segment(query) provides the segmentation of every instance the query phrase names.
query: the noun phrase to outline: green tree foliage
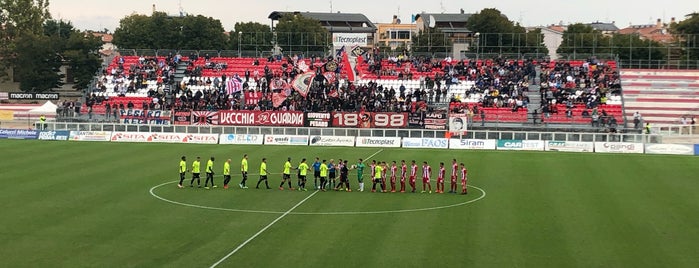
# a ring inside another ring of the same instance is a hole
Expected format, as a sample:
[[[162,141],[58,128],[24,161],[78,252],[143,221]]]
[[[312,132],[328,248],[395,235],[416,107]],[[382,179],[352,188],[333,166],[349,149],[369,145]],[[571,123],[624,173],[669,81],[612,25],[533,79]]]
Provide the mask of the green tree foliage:
[[[637,34],[618,34],[606,35],[594,29],[588,25],[580,24],[571,24],[563,34],[563,40],[557,51],[561,55],[573,58],[582,58],[596,55],[607,54],[618,55],[619,59],[626,60],[661,60],[665,59],[665,51],[660,43],[650,40],[644,40]]]
[[[60,44],[55,43],[48,37],[42,34],[27,33],[21,33],[17,40],[14,52],[16,56],[12,61],[14,68],[14,74],[21,79],[20,86],[20,90],[27,92],[41,92],[60,87],[64,84],[61,81],[64,75],[59,72],[62,65],[62,58],[59,52]]]
[[[666,50],[660,43],[650,40],[642,40],[638,34],[615,34],[608,37],[609,43],[613,46],[609,49],[612,54],[618,55],[619,59],[624,60],[652,60],[652,61],[665,59],[666,55]],[[604,51],[609,50],[605,48]]]
[[[511,21],[498,10],[493,8],[486,8],[477,13],[470,16],[466,23],[466,27],[471,31],[475,33],[479,33],[478,43],[479,49],[482,53],[535,53],[546,54],[547,50],[543,42],[544,38],[540,30],[536,30],[527,32],[525,28]]]
[[[610,51],[609,38],[588,25],[577,23],[568,26],[567,30],[563,33],[561,46],[557,49],[557,53],[569,55],[580,54],[586,54],[609,53]]]
[[[273,38],[272,32],[270,26],[255,22],[239,22],[234,25],[234,30],[229,33],[230,40],[229,41],[229,49],[233,50],[237,50],[240,43],[240,49],[244,51],[271,51]]]
[[[16,56],[15,51],[18,39],[24,34],[42,35],[43,31],[43,22],[51,17],[48,10],[49,0],[0,0],[0,24],[2,28],[0,31],[0,78],[7,78]]]
[[[331,44],[331,36],[327,29],[322,27],[319,21],[309,18],[303,17],[302,15],[286,14],[280,18],[275,29],[277,37],[277,44],[281,47],[284,52],[292,53],[299,52],[326,52]]]
[[[671,25],[671,31],[674,33],[679,35],[680,43],[683,47],[685,51],[682,57],[688,59],[695,60],[699,60],[699,13],[695,12],[687,15],[684,20],[678,23]]]
[[[440,30],[435,28],[423,31],[420,31],[416,34],[412,36],[411,42],[412,42],[411,48],[413,52],[431,53],[440,52],[445,52],[451,49],[452,45],[452,41]]]
[[[201,15],[195,16],[190,15],[177,17],[170,16],[162,12],[154,12],[151,16],[136,14],[125,17],[120,20],[120,24],[115,31],[113,43],[121,48],[148,49],[174,49],[219,50],[226,47],[227,41],[222,24],[219,20],[209,17],[205,17]]]

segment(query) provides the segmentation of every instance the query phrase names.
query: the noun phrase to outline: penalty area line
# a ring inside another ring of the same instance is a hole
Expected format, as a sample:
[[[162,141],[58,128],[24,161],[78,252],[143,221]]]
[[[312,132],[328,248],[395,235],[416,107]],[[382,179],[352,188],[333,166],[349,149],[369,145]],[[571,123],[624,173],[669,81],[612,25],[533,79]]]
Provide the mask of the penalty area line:
[[[292,207],[274,220],[266,226],[252,236],[237,247],[218,261],[211,265],[210,268],[213,268],[217,266],[233,255],[254,239],[265,231],[277,222],[284,218],[284,217],[288,215],[295,209],[319,192],[318,189],[311,194]],[[367,160],[375,156],[384,150],[382,148],[365,159]]]

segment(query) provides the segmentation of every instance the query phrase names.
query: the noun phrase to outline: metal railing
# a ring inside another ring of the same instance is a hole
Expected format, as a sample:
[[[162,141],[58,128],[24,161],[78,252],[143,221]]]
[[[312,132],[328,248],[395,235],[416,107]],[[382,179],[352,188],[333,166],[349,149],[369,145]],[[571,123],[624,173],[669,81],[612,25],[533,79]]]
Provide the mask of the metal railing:
[[[96,131],[158,132],[171,133],[229,134],[253,134],[286,135],[338,136],[379,137],[439,138],[444,138],[447,130],[407,129],[374,129],[287,127],[234,126],[204,126],[182,125],[135,125],[87,123],[46,122],[46,130]],[[620,133],[583,133],[540,131],[477,130],[476,130],[469,130],[466,134],[459,136],[452,136],[452,138],[471,139],[493,139],[536,140],[575,141],[592,142],[627,142],[658,143],[662,142],[662,136],[658,134]]]

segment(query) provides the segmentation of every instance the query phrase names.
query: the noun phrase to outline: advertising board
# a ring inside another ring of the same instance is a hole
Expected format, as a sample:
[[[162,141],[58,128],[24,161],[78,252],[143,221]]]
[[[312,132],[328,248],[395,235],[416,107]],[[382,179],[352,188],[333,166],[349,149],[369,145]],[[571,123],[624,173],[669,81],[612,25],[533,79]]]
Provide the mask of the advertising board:
[[[37,139],[39,134],[39,131],[35,130],[13,129],[0,129],[0,139]]]
[[[402,138],[402,147],[407,148],[436,148],[447,149],[449,146],[449,141],[444,138]]]
[[[660,154],[681,155],[695,155],[695,150],[694,145],[682,144],[645,144],[645,154]]]
[[[41,131],[38,136],[38,139],[41,140],[63,141],[67,141],[70,135],[70,131],[60,130],[62,131]]]
[[[460,149],[481,150],[496,150],[496,140],[469,139],[449,139],[449,149]]]
[[[111,137],[111,132],[105,131],[71,131],[70,134],[69,139],[72,141],[110,141]]]
[[[355,147],[355,136],[311,136],[310,141],[310,146],[336,146]]]
[[[267,145],[309,145],[309,136],[291,135],[264,135],[264,144]]]
[[[401,137],[356,137],[356,147],[380,147],[399,148],[401,145]]]
[[[260,134],[221,134],[219,140],[219,144],[237,144],[258,145],[262,145],[264,141],[264,135]]]
[[[543,151],[545,146],[544,145],[544,141],[538,140],[497,140],[497,150],[512,150],[535,151]]]
[[[615,142],[594,142],[595,152],[610,153],[633,153],[640,154],[644,152],[644,147],[642,143],[637,143]]]
[[[590,142],[585,142],[563,141],[546,141],[545,146],[545,150],[548,151],[572,152],[594,152],[594,143]]]

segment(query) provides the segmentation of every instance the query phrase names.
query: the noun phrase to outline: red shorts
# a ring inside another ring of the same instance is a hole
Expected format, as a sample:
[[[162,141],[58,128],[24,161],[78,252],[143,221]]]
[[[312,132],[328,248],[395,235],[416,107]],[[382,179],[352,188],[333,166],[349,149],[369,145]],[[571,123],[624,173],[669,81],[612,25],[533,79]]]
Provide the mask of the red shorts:
[[[430,182],[430,178],[428,177],[423,177],[423,183],[429,183]]]
[[[396,177],[394,176],[393,176],[390,178],[390,182],[393,183],[397,182],[396,181]]]
[[[457,177],[456,176],[452,176],[451,179],[451,183],[454,184],[457,182]]]
[[[405,178],[403,175],[400,180],[400,182],[405,182]]]
[[[410,182],[413,182],[413,184],[416,180],[415,176],[410,176]]]
[[[461,182],[462,186],[465,186],[467,182],[467,179],[462,179]]]
[[[438,178],[437,181],[437,183],[444,183],[444,179],[442,178]]]

